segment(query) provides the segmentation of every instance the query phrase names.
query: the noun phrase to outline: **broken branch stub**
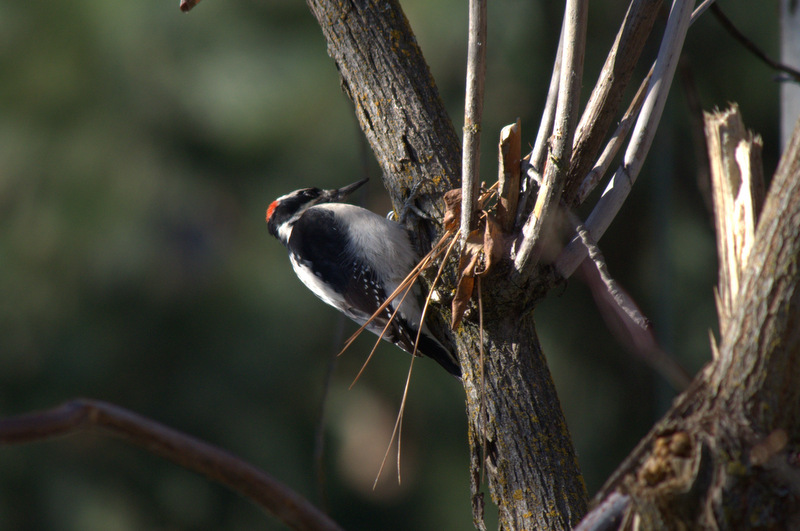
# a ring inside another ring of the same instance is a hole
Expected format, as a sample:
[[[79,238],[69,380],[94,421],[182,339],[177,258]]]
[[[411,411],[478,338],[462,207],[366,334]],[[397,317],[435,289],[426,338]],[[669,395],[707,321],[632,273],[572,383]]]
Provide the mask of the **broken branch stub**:
[[[505,126],[501,131],[498,149],[499,165],[498,174],[499,190],[499,201],[497,207],[497,219],[503,231],[509,233],[513,230],[520,190],[521,132],[521,123],[519,117],[515,123]]]
[[[762,142],[759,136],[747,131],[737,105],[732,105],[728,110],[704,114],[705,128],[710,164],[714,211],[719,261],[719,277],[716,297],[721,333],[723,337],[736,304],[743,275],[750,252],[755,242],[755,235],[758,218],[764,201],[765,190],[761,160]]]

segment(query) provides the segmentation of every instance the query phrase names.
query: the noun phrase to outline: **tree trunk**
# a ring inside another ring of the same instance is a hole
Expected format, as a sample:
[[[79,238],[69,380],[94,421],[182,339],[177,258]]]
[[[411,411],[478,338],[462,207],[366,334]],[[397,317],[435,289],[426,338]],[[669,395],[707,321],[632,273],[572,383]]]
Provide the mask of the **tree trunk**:
[[[501,529],[572,529],[586,512],[586,491],[572,443],[546,361],[537,337],[532,312],[523,313],[524,309],[494,304],[489,297],[483,308],[493,308],[484,317],[484,380],[480,376],[479,331],[476,319],[466,319],[457,341],[465,373],[464,384],[466,389],[470,431],[473,437],[485,438],[485,469],[491,494],[500,511]],[[479,440],[471,446],[476,453],[483,441]],[[480,462],[476,454],[472,463]]]
[[[384,182],[397,211],[401,210],[415,184],[424,183],[413,199],[423,211],[436,213],[440,220],[443,213],[440,199],[443,192],[460,186],[461,146],[450,119],[445,110],[434,81],[401,8],[397,2],[307,0],[308,5],[319,23],[327,42],[329,54],[335,62],[341,75],[342,87],[353,103],[358,121],[383,171]],[[428,231],[416,231],[421,247],[429,247],[434,232],[431,224],[421,223]]]
[[[744,525],[778,529],[800,527],[800,476],[798,454],[800,435],[800,282],[800,162],[800,134],[797,130],[775,177],[749,255],[741,254],[741,273],[724,316],[721,342],[713,361],[615,473],[597,497],[601,509],[615,514],[623,527],[631,529],[740,528]],[[557,280],[547,265],[523,278],[510,276],[511,266],[506,259],[477,284],[484,311],[482,318],[474,306],[468,311],[450,343],[457,346],[463,370],[473,456],[473,493],[481,461],[480,447],[485,443],[485,469],[492,498],[499,506],[501,529],[572,529],[585,510],[585,491],[574,451],[531,316],[534,305]],[[429,178],[418,204],[429,212],[441,214],[437,197],[458,185],[460,148],[406,20],[396,2],[308,2],[318,18],[362,126],[384,172],[385,183],[397,208],[401,206],[413,184]],[[447,307],[437,304],[433,317],[434,330],[444,334],[449,317]],[[435,224],[420,220],[417,231],[423,249],[437,232]],[[477,527],[482,527],[480,502],[476,497],[473,504]],[[442,293],[449,293],[456,274],[450,270]],[[642,36],[638,35],[629,47],[638,54]],[[641,16],[638,21],[648,27],[653,19]],[[736,174],[726,176],[739,187]]]
[[[601,490],[596,499],[601,509],[622,497],[628,500],[621,519],[626,530],[640,525],[645,529],[800,529],[800,443],[800,307],[800,128],[796,128],[772,183],[754,238],[754,248],[742,258],[741,288],[734,295],[729,321],[723,324],[724,335],[712,361]],[[725,177],[736,182],[741,165]],[[732,150],[738,150],[738,140],[730,143]],[[741,159],[731,151],[730,159]]]
[[[492,498],[498,504],[502,529],[571,529],[586,510],[586,492],[563,414],[534,328],[531,309],[554,277],[543,274],[525,286],[512,286],[498,273],[483,281],[484,315],[485,382],[480,382],[480,344],[476,310],[466,317],[451,343],[457,346],[463,369],[473,457],[473,480],[479,467],[480,446],[485,438],[488,446],[486,472]],[[459,187],[461,150],[451,122],[444,109],[433,80],[404,15],[396,1],[331,2],[320,0],[307,0],[328,41],[328,50],[343,77],[343,86],[353,102],[360,123],[384,173],[384,182],[398,210],[416,182],[426,182],[418,206],[442,219],[441,195],[449,189]],[[441,337],[449,318],[449,308],[437,305],[430,320]],[[437,231],[434,224],[421,220],[414,228],[424,248]],[[474,501],[476,521],[481,519],[479,501]],[[482,420],[482,402],[486,407],[486,424]]]

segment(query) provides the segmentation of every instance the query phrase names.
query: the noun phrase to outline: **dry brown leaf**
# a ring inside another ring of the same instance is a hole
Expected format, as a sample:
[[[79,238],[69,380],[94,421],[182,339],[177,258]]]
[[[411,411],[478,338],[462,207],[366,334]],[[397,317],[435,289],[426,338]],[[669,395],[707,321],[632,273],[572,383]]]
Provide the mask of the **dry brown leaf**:
[[[483,235],[481,230],[477,229],[469,234],[465,248],[462,252],[459,262],[459,278],[455,296],[452,302],[452,318],[451,329],[455,330],[460,323],[466,309],[472,296],[477,266],[483,253]]]
[[[445,193],[443,197],[445,205],[445,212],[443,220],[444,226],[446,231],[454,231],[459,228],[461,211],[461,189],[452,189]]]
[[[452,304],[452,318],[451,329],[455,331],[458,327],[462,319],[472,295],[475,279],[474,277],[465,275],[460,278]]]
[[[493,216],[487,214],[484,230],[483,241],[483,250],[485,257],[485,265],[482,270],[476,272],[477,275],[484,276],[490,271],[492,265],[502,259],[502,256],[505,251],[505,236],[501,226]]]

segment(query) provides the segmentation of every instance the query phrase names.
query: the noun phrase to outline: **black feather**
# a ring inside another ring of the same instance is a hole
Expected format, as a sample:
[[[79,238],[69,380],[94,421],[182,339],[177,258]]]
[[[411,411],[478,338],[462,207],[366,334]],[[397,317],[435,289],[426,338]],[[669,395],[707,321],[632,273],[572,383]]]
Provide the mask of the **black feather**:
[[[339,309],[349,317],[361,324],[371,317],[388,297],[376,272],[346,249],[349,238],[347,227],[338,220],[334,212],[328,209],[311,207],[295,223],[287,246],[296,261],[308,268],[327,286],[343,286],[343,291],[335,291],[347,306]],[[434,339],[422,332],[417,352],[434,360],[454,376],[461,377],[461,370],[453,355]],[[397,314],[383,335],[385,339],[411,353],[416,339],[416,330]],[[392,315],[393,309],[389,306],[367,326],[370,331],[380,335]],[[411,292],[407,297],[416,296]]]

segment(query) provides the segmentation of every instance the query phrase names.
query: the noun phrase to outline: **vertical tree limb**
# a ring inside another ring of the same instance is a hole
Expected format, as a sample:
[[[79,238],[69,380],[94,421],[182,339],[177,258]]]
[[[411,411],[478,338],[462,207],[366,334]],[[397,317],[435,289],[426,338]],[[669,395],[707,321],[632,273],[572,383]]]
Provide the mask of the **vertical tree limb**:
[[[515,274],[524,278],[532,273],[547,235],[543,230],[550,230],[552,222],[561,207],[560,200],[569,167],[576,124],[578,117],[580,91],[585,50],[586,29],[588,21],[588,0],[568,0],[566,6],[563,40],[562,61],[558,100],[555,117],[554,128],[548,160],[540,189],[533,209],[524,225],[513,257]]]
[[[630,5],[583,113],[577,128],[569,171],[565,184],[565,204],[573,206],[580,203],[578,189],[595,160],[605,137],[616,116],[622,97],[649,36],[661,4],[661,0],[633,0]]]
[[[617,170],[585,223],[594,240],[598,241],[605,232],[626,199],[640,171],[653,140],[667,97],[690,21],[694,2],[690,0],[675,0],[672,7],[665,32],[642,109],[633,131],[631,140],[625,153],[622,164]],[[572,240],[565,252],[572,256],[571,262],[562,264],[562,271],[572,273],[588,254],[577,237]]]
[[[521,227],[531,210],[536,197],[532,192],[538,187],[542,180],[545,166],[548,147],[548,140],[552,132],[554,124],[561,76],[561,67],[564,32],[563,22],[545,103],[533,148],[528,158],[527,175],[518,208],[515,226]]]
[[[487,10],[486,0],[469,0],[469,27],[463,137],[462,162],[462,200],[460,230],[462,249],[465,245],[467,238],[473,227],[480,186],[480,143],[486,64]]]

